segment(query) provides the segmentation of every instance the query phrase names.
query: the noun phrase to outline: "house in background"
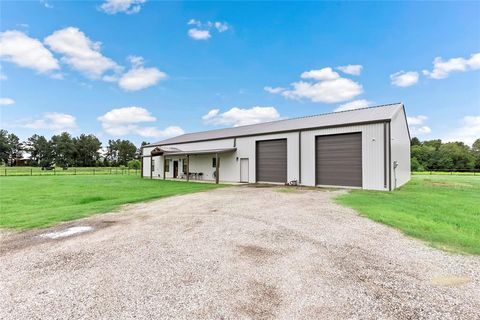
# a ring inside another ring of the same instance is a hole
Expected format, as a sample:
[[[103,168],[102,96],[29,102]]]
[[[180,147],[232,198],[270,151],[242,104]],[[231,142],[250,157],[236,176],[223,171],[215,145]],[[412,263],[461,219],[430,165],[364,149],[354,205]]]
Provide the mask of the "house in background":
[[[194,179],[229,182],[262,183],[294,183],[307,186],[326,186],[360,188],[374,190],[392,190],[408,182],[410,178],[410,137],[404,105],[399,103],[359,109],[229,128],[186,134],[144,146],[142,150],[142,177],[166,179],[174,178],[187,180]]]

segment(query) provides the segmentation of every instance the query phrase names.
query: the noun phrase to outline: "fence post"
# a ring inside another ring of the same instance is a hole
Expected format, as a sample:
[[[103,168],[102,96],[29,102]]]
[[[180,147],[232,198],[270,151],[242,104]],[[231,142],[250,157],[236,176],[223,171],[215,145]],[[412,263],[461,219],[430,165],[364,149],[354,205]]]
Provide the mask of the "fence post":
[[[74,175],[76,175],[76,167],[74,170]]]
[[[93,169],[93,175],[95,175],[95,169]]]
[[[56,175],[56,169],[54,167],[53,172],[54,170],[54,175]]]
[[[115,173],[117,176],[118,172],[118,168],[116,167]]]
[[[7,169],[5,167],[5,176],[7,176]]]
[[[33,169],[31,167],[31,176],[33,176]]]
[[[110,176],[112,173],[112,168],[110,168]]]

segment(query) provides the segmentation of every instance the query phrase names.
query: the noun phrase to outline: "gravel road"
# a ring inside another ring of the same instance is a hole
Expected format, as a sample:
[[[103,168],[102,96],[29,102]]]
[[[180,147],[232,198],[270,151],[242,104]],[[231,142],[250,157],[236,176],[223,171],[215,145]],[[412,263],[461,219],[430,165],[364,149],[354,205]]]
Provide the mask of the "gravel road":
[[[0,268],[0,319],[310,319],[480,319],[480,258],[450,254],[429,247],[419,241],[411,239],[393,229],[359,216],[353,211],[334,204],[332,198],[342,191],[301,190],[297,192],[279,192],[280,188],[259,188],[242,186],[221,189],[126,206],[118,212],[101,215],[61,225],[54,228],[18,233],[1,233]],[[51,239],[39,235],[63,230],[73,226],[80,227],[91,226],[94,230],[67,237]]]

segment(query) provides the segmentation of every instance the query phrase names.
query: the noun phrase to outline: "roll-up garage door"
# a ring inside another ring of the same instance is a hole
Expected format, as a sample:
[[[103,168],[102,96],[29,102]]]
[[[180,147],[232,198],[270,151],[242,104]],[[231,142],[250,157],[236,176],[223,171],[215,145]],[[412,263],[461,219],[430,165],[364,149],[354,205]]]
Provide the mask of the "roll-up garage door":
[[[257,141],[256,144],[256,180],[259,182],[278,182],[283,183],[287,182],[287,139],[277,139],[279,140]]]
[[[361,133],[352,133],[350,134],[344,134],[321,136],[316,136],[316,185],[322,185],[348,186],[357,187],[362,187],[362,137]]]

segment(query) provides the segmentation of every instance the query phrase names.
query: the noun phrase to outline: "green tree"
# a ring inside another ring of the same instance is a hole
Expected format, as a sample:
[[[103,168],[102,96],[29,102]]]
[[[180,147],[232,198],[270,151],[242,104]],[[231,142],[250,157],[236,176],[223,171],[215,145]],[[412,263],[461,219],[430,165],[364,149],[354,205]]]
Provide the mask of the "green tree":
[[[137,149],[135,145],[131,142],[128,140],[121,140],[118,144],[118,164],[123,165],[127,165],[128,161],[134,159],[136,156]]]
[[[35,134],[28,138],[25,144],[25,150],[30,153],[31,164],[34,165],[49,166],[53,161],[52,149],[49,141],[45,137],[40,135]]]
[[[140,169],[141,167],[141,161],[137,159],[133,159],[133,160],[128,161],[128,168],[131,169]]]
[[[17,160],[21,158],[22,157],[23,145],[20,141],[20,139],[15,134],[11,133],[7,135],[8,155],[8,161],[11,166],[13,166],[17,164]]]
[[[6,165],[8,164],[9,156],[9,149],[10,149],[8,141],[8,131],[1,128],[0,133],[0,163],[2,163]]]
[[[66,132],[64,132],[59,135],[54,135],[51,139],[51,143],[55,164],[64,167],[68,167],[74,163],[74,156],[76,152],[74,142],[70,134]]]
[[[462,142],[450,142],[441,145],[438,151],[439,163],[439,167],[451,170],[456,170],[473,169],[475,165],[475,158],[470,151],[470,148]]]
[[[411,140],[411,146],[417,146],[421,145],[421,144],[420,140],[416,137],[413,137]]]
[[[472,145],[471,152],[475,159],[475,166],[473,166],[477,169],[480,169],[480,138],[476,140],[475,141]]]
[[[413,157],[412,159],[411,157],[411,171],[417,172],[422,171],[424,171],[424,169],[420,163],[417,159],[418,158]]]
[[[92,135],[81,134],[78,138],[74,138],[73,142],[75,146],[75,152],[74,156],[76,165],[80,166],[84,166],[86,167],[95,165],[100,156],[99,154],[99,150],[101,147],[101,143],[96,136]]]
[[[129,160],[136,158],[137,148],[133,143],[128,140],[122,140],[119,139],[115,140],[109,140],[107,148],[107,152],[106,159],[110,164],[118,166],[118,165],[122,165],[126,166]]]

